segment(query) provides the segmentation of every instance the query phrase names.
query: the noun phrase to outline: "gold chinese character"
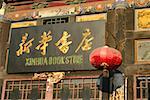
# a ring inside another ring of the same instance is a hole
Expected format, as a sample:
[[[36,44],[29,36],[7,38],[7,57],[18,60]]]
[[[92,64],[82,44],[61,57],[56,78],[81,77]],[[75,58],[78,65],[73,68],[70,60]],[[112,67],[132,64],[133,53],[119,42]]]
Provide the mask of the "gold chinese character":
[[[42,37],[41,35],[42,40],[38,42],[40,43],[36,48],[37,50],[41,50],[41,54],[44,55],[46,54],[46,48],[48,45],[47,41],[48,42],[52,40],[52,36],[50,36],[51,32],[50,30],[48,33],[44,32],[43,33]]]
[[[32,45],[32,41],[33,43],[34,38],[30,39],[27,43],[26,41],[28,36],[28,33],[24,33],[26,34],[22,36],[22,39],[20,44],[19,45],[20,49],[19,47],[19,50],[16,51],[16,55],[19,56],[23,54],[23,52],[28,53],[30,53],[30,48]]]
[[[59,49],[62,53],[66,54],[68,52],[69,48],[68,44],[69,45],[73,42],[71,41],[67,41],[67,39],[71,36],[68,32],[64,31],[62,36],[60,40],[56,43],[55,44]]]
[[[80,48],[81,48],[81,46],[83,51],[87,51],[91,49],[92,44],[93,43],[89,41],[91,41],[95,38],[89,35],[91,35],[90,29],[86,29],[85,32],[82,33],[83,37],[82,41],[81,42],[75,51],[76,54]]]

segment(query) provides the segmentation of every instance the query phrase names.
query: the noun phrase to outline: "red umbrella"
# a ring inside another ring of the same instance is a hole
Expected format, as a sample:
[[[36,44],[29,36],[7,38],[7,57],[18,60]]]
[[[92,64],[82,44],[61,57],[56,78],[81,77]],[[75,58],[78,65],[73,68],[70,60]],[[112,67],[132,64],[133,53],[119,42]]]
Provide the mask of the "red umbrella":
[[[90,62],[95,68],[102,69],[105,67],[106,69],[111,70],[116,69],[121,65],[122,61],[122,57],[121,53],[117,50],[113,48],[106,46],[102,47],[101,47],[94,50],[92,52],[90,55]]]

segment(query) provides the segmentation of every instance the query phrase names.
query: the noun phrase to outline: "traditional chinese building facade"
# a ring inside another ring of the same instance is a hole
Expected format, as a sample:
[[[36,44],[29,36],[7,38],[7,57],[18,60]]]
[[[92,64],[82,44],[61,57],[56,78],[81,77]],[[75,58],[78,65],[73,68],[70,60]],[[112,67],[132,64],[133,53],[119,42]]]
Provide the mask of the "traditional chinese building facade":
[[[0,34],[0,72],[1,100],[25,100],[29,99],[34,100],[108,100],[150,100],[150,8],[149,10],[150,0],[115,0],[67,0],[65,1],[61,0],[57,1],[43,0],[4,0],[5,4],[3,7],[5,8],[5,12],[2,16],[0,24],[1,29]],[[101,79],[102,70],[91,67],[89,60],[89,56],[92,50],[99,47],[105,46],[105,44],[118,50],[122,53],[123,61],[119,68],[115,72],[114,70],[113,78],[110,77],[109,85],[104,83],[108,80]],[[106,92],[105,87],[110,90]]]

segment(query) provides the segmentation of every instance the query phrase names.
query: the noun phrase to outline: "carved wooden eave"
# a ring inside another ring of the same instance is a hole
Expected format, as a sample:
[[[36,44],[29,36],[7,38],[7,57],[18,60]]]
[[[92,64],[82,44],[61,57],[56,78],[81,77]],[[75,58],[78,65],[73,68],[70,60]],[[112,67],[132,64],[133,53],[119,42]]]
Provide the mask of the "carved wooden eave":
[[[11,6],[15,8],[14,9],[13,11],[26,10],[36,9],[41,8],[55,7],[58,6],[66,6],[72,4],[80,4],[84,3],[99,2],[111,2],[112,3],[116,0],[53,0],[50,2],[46,2],[46,0],[39,0],[41,1],[37,0],[32,0],[34,1],[26,0],[28,1],[18,2],[12,3],[8,3],[7,6]],[[85,2],[80,2],[80,1],[84,1]],[[44,6],[45,5],[47,6]]]
[[[71,4],[69,5],[65,2],[69,1],[70,2],[70,0],[60,0],[54,0],[50,2],[47,2],[50,0],[25,0],[17,2],[14,1],[16,0],[11,0],[14,2],[8,2],[7,7],[6,5],[5,20],[16,21],[26,20],[31,19],[35,19],[43,17],[47,17],[55,16],[68,15],[73,14],[78,15],[76,14],[81,14],[81,9],[83,14],[89,11],[94,13],[97,12],[103,12],[108,10],[109,9],[113,9],[114,4],[116,4],[118,3],[114,0],[86,0],[86,2],[82,3],[80,3],[81,0],[71,0],[72,1],[74,2],[68,4]],[[147,7],[150,5],[150,1],[148,0],[127,0],[126,3],[127,4],[132,8],[132,7],[136,8],[137,7]],[[46,16],[45,15],[46,13],[48,15]],[[79,2],[75,2],[75,1],[79,1]],[[75,4],[78,3],[80,4]],[[83,1],[85,0],[82,0]],[[44,13],[44,16],[43,15]]]
[[[25,6],[20,6],[20,8],[16,8],[18,9],[11,7],[13,8],[12,11],[8,12],[6,12],[4,16],[5,20],[15,21],[19,21],[29,19],[35,19],[45,17],[59,16],[64,15],[73,15],[71,14],[76,15],[82,13],[80,12],[85,13],[89,11],[90,12],[91,10],[96,12],[101,12],[105,11],[109,9],[111,9],[112,5],[114,1],[115,0],[109,0],[107,1],[103,1],[91,2],[79,4],[70,5],[56,6],[44,8],[36,9],[32,9],[27,5],[24,7]],[[31,9],[24,9],[26,8],[30,8]]]

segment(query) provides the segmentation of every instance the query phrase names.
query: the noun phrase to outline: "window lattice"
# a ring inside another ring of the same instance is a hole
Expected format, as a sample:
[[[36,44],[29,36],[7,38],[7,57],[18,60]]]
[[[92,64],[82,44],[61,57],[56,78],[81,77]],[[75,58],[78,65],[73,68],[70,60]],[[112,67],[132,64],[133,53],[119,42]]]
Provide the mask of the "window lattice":
[[[4,100],[34,100],[32,99],[37,100],[43,100],[45,98],[46,82],[47,81],[40,81],[24,80],[17,80],[19,81],[15,80],[17,81],[8,81],[6,82],[5,93]]]
[[[66,23],[70,22],[69,21],[69,17],[59,17],[61,18],[56,18],[44,19],[43,21],[43,25],[52,24]]]
[[[102,94],[101,95],[101,91],[98,90],[97,87],[96,83],[97,79],[71,79],[67,80],[61,80],[61,82],[57,84],[54,85],[54,91],[53,96],[54,100],[102,100],[100,99]]]
[[[135,100],[150,100],[150,76],[136,76],[135,79],[135,85],[134,83],[135,87]]]
[[[93,78],[89,79],[67,79],[61,80],[59,83],[55,84],[54,83],[53,92],[53,100],[101,100],[101,91],[98,90],[96,84],[97,79]],[[45,99],[46,87],[46,80],[39,81],[37,80],[5,80],[5,85],[4,83],[3,89],[5,86],[5,89],[3,91],[4,95],[2,99],[3,100],[43,100]]]

